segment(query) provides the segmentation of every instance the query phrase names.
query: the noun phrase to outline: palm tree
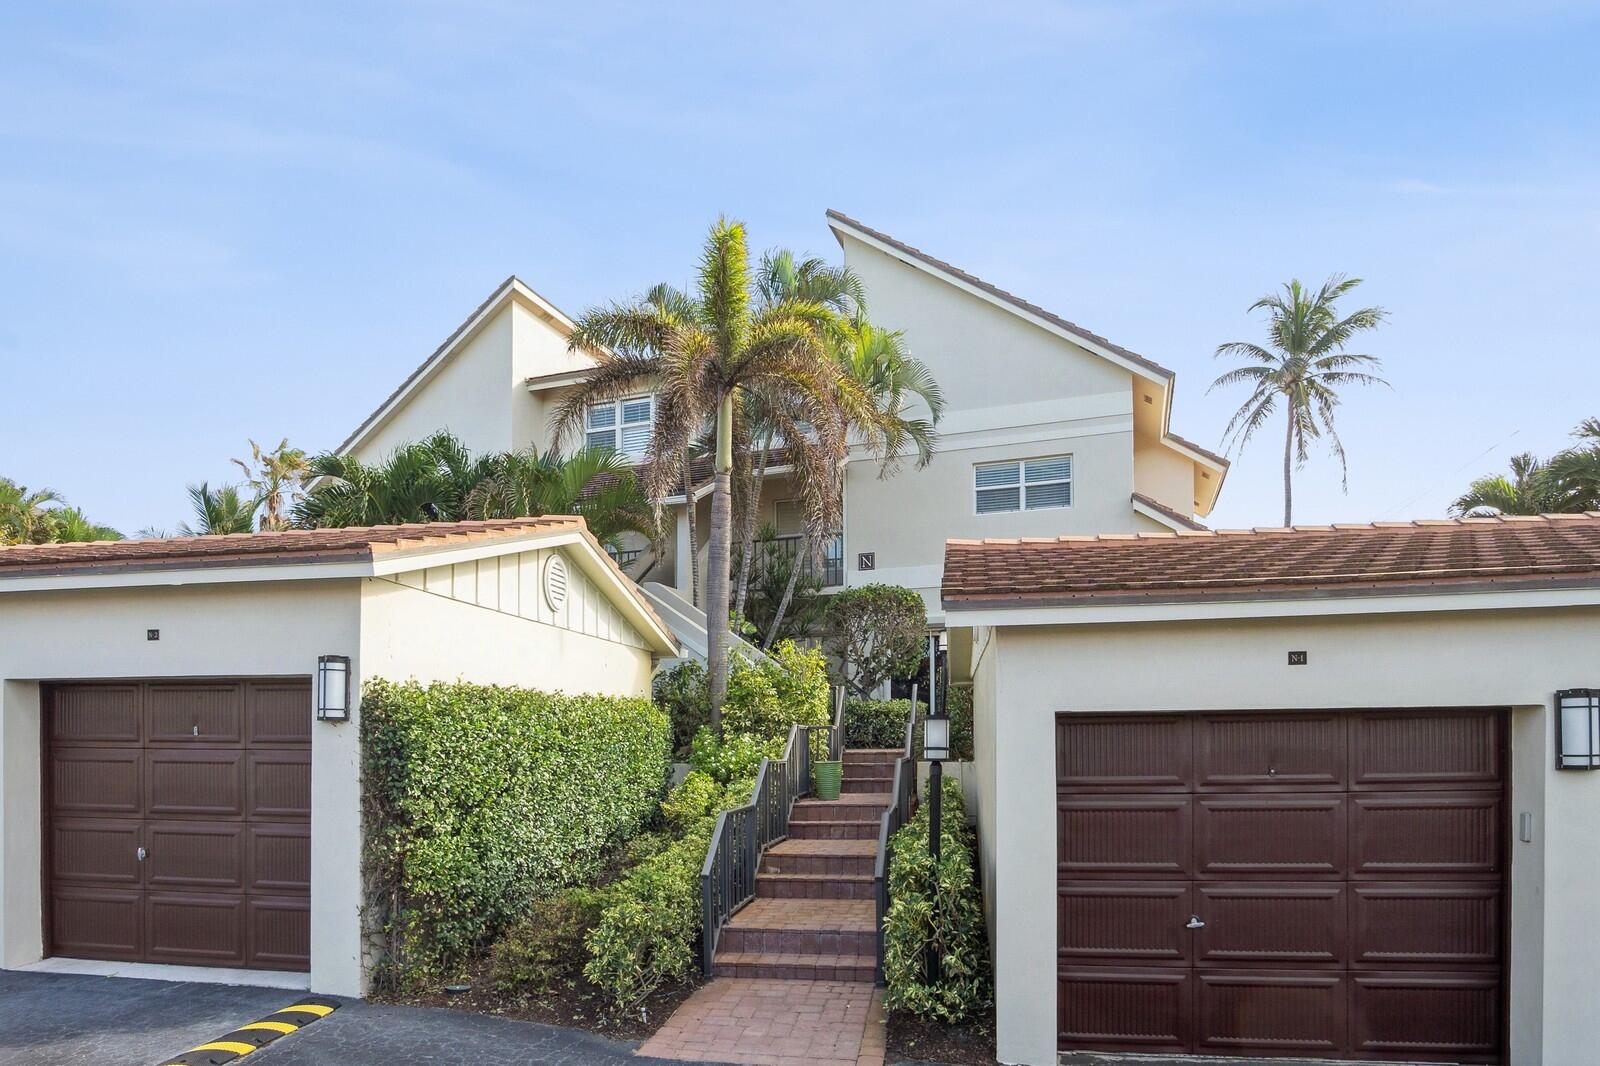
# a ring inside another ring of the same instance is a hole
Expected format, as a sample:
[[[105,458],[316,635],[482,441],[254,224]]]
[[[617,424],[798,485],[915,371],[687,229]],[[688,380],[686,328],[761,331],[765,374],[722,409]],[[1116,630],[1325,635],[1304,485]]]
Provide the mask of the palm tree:
[[[643,472],[644,487],[653,500],[659,501],[680,487],[685,451],[713,418],[716,431],[706,599],[710,698],[714,728],[718,729],[728,674],[732,472],[735,439],[749,437],[740,396],[747,390],[783,400],[769,405],[773,430],[784,438],[794,468],[816,472],[804,481],[801,498],[808,530],[833,528],[843,507],[835,478],[826,477],[846,456],[848,426],[863,416],[871,402],[829,354],[826,337],[837,326],[838,314],[823,302],[793,299],[771,304],[754,300],[744,225],[722,218],[711,229],[699,263],[694,296],[683,308],[667,311],[647,300],[594,308],[581,317],[569,341],[570,349],[590,352],[596,368],[560,401],[554,420],[558,437],[575,431],[590,404],[621,398],[648,381],[657,388],[657,416]]]
[[[351,456],[324,452],[308,461],[306,479],[311,487],[292,509],[296,526],[321,528],[450,521],[464,518],[468,494],[492,472],[492,457],[473,458],[459,439],[443,430],[423,440],[401,445],[378,462],[369,464]]]
[[[1377,327],[1388,315],[1381,307],[1366,307],[1340,319],[1334,303],[1361,283],[1361,279],[1334,275],[1313,293],[1296,279],[1285,285],[1281,294],[1267,294],[1250,306],[1249,311],[1267,310],[1270,350],[1249,342],[1231,342],[1218,346],[1215,355],[1241,358],[1248,364],[1218,376],[1210,390],[1243,382],[1252,386],[1251,394],[1233,416],[1223,434],[1228,451],[1240,450],[1269,419],[1282,400],[1286,416],[1283,462],[1284,526],[1292,525],[1292,471],[1307,462],[1310,442],[1325,435],[1341,466],[1343,480],[1347,489],[1347,459],[1333,422],[1340,399],[1337,390],[1346,385],[1389,384],[1366,367],[1375,370],[1382,364],[1377,356],[1344,352],[1344,348],[1356,334]]]
[[[179,535],[190,536],[236,534],[253,532],[254,518],[259,502],[256,498],[242,496],[237,485],[225,485],[212,490],[205,481],[188,487],[188,493],[196,516],[196,526],[180,522]]]
[[[584,517],[592,534],[606,547],[619,547],[621,535],[630,531],[644,534],[658,545],[660,538],[656,516],[626,457],[610,449],[584,449],[567,458],[554,449],[541,454],[531,447],[525,451],[495,455],[490,472],[468,494],[465,506],[466,516],[474,519],[528,517],[552,514],[577,514]]]
[[[1538,515],[1566,510],[1562,503],[1563,495],[1549,468],[1528,452],[1510,458],[1511,475],[1486,475],[1474,479],[1465,493],[1451,504],[1450,513],[1456,517],[1484,517],[1497,514],[1516,515]]]
[[[306,451],[290,447],[285,437],[272,451],[265,451],[252,439],[248,440],[251,452],[250,460],[232,459],[233,463],[240,468],[261,505],[259,528],[263,530],[283,530],[290,526],[287,511],[297,500],[308,467]]]
[[[1563,498],[1564,510],[1580,512],[1600,509],[1600,418],[1588,418],[1572,434],[1580,443],[1560,452],[1549,461],[1548,469],[1551,480],[1559,487]]]
[[[124,539],[123,535],[114,528],[93,522],[77,507],[60,507],[49,511],[46,525],[49,541],[59,543],[75,543]]]
[[[35,543],[44,540],[51,510],[48,505],[62,503],[62,497],[51,489],[31,490],[6,478],[0,477],[0,544],[16,544]]]

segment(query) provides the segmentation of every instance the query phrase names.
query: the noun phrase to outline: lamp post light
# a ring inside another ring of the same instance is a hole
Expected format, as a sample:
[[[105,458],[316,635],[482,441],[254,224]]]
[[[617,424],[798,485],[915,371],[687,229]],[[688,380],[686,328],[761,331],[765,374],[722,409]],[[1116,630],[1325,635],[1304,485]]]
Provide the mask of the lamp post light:
[[[941,848],[942,762],[949,758],[949,720],[944,714],[938,696],[937,674],[938,634],[929,634],[929,713],[923,724],[923,759],[929,762],[929,851],[933,866],[936,890]],[[931,943],[928,949],[927,966],[930,984],[939,979],[940,965],[937,947]]]
[[[1585,688],[1560,690],[1557,694],[1556,745],[1556,769],[1561,770],[1589,770],[1600,769],[1600,689]]]
[[[350,720],[350,673],[351,661],[348,656],[325,655],[318,658],[316,702],[317,718],[322,721],[342,722]]]

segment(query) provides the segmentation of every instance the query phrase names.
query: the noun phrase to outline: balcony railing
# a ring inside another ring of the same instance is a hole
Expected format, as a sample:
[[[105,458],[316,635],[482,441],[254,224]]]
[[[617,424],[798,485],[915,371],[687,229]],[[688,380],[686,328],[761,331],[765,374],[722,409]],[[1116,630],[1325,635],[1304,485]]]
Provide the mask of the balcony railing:
[[[803,576],[818,578],[825,589],[844,585],[844,550],[842,533],[837,533],[821,543],[821,556],[820,565],[805,548],[805,537],[801,535],[780,535],[770,541],[775,547],[791,556],[800,555]]]

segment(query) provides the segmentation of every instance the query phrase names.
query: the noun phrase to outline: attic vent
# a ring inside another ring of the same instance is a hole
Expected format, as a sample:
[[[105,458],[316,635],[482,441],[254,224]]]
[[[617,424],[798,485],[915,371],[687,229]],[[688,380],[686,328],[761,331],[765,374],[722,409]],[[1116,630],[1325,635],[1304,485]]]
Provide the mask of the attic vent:
[[[1143,399],[1146,404],[1153,404],[1153,397],[1149,394],[1144,394]]]
[[[568,591],[568,573],[564,562],[560,556],[552,555],[545,565],[544,572],[544,596],[550,608],[555,611],[560,611],[566,602]]]

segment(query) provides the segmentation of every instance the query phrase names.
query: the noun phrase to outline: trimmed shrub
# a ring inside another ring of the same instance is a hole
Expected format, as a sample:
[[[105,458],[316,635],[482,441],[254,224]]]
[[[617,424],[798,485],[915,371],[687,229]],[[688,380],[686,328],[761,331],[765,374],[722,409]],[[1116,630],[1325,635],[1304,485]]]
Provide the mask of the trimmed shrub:
[[[715,813],[724,794],[724,786],[713,776],[706,772],[696,769],[690,771],[679,785],[671,791],[661,805],[662,814],[679,833],[686,832],[699,821]]]
[[[762,758],[778,759],[782,755],[787,739],[787,732],[762,739],[748,733],[729,732],[721,741],[708,727],[700,730],[694,738],[690,760],[694,772],[698,772],[723,785],[739,777],[756,774]]]
[[[911,701],[907,699],[881,701],[853,697],[846,701],[844,721],[846,746],[854,748],[901,748],[905,741],[906,722],[911,710]],[[926,704],[919,703],[919,714],[926,714]]]
[[[507,929],[495,943],[490,953],[491,971],[496,987],[504,991],[548,992],[560,984],[573,982],[583,966],[585,936],[601,917],[608,895],[606,890],[581,887],[571,887],[534,902],[525,916]]]
[[[827,649],[841,666],[842,679],[856,695],[867,696],[887,679],[906,676],[917,668],[926,644],[926,606],[920,594],[910,589],[888,584],[868,584],[847,589],[833,596],[826,609]]]
[[[695,732],[709,722],[710,704],[707,671],[703,665],[693,660],[685,660],[672,668],[656,675],[652,688],[654,701],[665,710],[672,722],[674,756],[681,759],[687,757]]]
[[[885,1006],[933,1021],[956,1024],[988,1008],[994,997],[988,957],[981,884],[975,867],[973,831],[966,824],[961,786],[957,781],[944,781],[940,858],[936,868],[928,849],[930,806],[923,804],[914,818],[893,837],[893,854],[889,872],[890,906],[885,919]],[[929,983],[925,962],[931,944],[941,960],[940,980]]]
[[[770,652],[773,661],[753,663],[736,656],[730,664],[728,690],[722,713],[724,734],[743,733],[763,738],[787,734],[792,725],[826,725],[830,722],[829,687],[826,659],[819,650],[801,648],[789,641],[783,641]]]
[[[398,684],[375,679],[363,691],[361,723],[365,874],[373,923],[386,942],[378,980],[394,987],[415,987],[490,942],[538,897],[594,876],[604,851],[635,833],[655,812],[670,771],[670,725],[665,715],[646,699],[564,694],[473,684]]]

